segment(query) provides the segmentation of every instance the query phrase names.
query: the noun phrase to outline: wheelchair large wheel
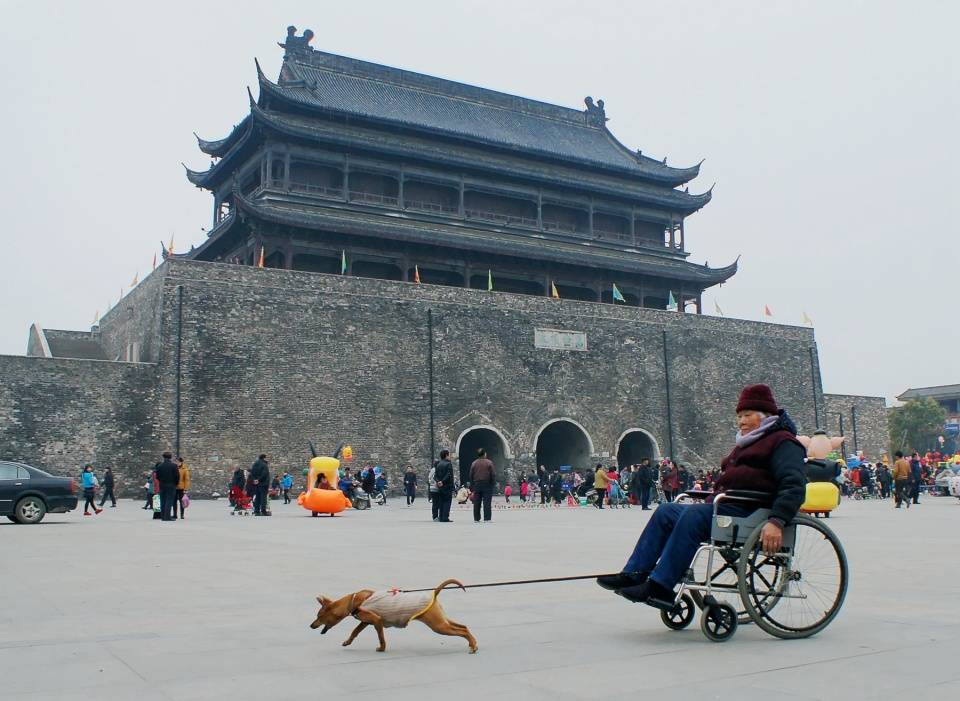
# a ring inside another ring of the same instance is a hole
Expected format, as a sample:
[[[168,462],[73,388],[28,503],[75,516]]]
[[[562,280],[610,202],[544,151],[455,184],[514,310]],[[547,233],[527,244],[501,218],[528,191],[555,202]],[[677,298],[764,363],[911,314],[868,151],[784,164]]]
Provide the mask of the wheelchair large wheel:
[[[838,613],[845,597],[848,581],[848,565],[842,546],[834,533],[822,522],[800,515],[794,520],[795,536],[791,554],[766,555],[759,544],[763,523],[753,531],[744,544],[738,566],[739,590],[746,611],[759,627],[773,636],[789,639],[809,637],[824,629]]]

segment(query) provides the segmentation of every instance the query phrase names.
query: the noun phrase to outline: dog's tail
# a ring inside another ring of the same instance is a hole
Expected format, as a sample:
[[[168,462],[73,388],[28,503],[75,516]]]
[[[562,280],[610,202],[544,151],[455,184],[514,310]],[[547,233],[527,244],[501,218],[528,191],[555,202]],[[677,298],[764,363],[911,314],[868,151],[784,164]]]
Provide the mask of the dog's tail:
[[[459,580],[455,579],[447,579],[437,586],[434,590],[434,600],[438,594],[449,585],[456,585],[465,592],[465,587]]]

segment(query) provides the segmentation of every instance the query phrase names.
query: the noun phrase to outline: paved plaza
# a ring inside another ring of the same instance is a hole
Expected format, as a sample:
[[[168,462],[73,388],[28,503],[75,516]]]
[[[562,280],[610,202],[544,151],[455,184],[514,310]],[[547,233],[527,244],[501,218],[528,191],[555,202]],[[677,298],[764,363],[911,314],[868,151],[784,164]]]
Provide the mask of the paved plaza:
[[[350,619],[323,636],[308,627],[316,611],[315,595],[336,597],[364,587],[430,587],[451,576],[472,583],[619,570],[649,514],[636,509],[497,510],[491,525],[475,525],[466,510],[454,508],[452,524],[432,524],[424,499],[407,509],[399,499],[367,512],[347,512],[335,518],[312,518],[299,507],[274,504],[274,518],[230,517],[226,501],[193,502],[185,522],[156,523],[130,499],[96,517],[51,514],[38,527],[0,523],[0,677],[4,698],[20,701],[67,699],[192,701],[202,699],[480,699],[499,695],[522,699],[761,699],[960,699],[960,559],[957,554],[960,501],[925,497],[921,506],[898,511],[888,502],[846,502],[829,522],[844,542],[853,576],[844,608],[829,629],[808,640],[780,641],[746,625],[726,644],[707,642],[696,623],[680,633],[664,628],[655,609],[629,603],[587,581],[445,592],[440,597],[450,617],[468,625],[479,640],[479,653],[471,656],[463,639],[440,637],[416,622],[405,630],[387,629],[387,652],[376,653],[376,634],[368,628],[349,649],[339,646],[355,623]]]

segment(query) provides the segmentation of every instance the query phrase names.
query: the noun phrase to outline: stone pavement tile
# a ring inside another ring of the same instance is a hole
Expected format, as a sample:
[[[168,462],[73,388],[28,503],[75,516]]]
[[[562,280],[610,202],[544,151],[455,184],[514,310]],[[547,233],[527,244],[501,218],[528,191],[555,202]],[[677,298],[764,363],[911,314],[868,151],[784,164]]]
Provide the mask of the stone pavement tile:
[[[53,691],[33,692],[19,692],[14,696],[10,696],[11,701],[71,701],[76,701],[80,699],[96,699],[96,701],[173,701],[159,689],[152,688],[144,682],[125,684],[113,684],[107,687],[99,687],[94,689],[70,687],[68,680],[61,680],[61,689]]]
[[[185,678],[177,674],[168,677],[169,681],[160,682],[154,685],[167,701],[219,701],[230,699],[237,701],[277,699],[284,701],[316,701],[320,699],[348,697],[351,687],[343,674],[326,671],[320,674],[306,668],[295,673],[283,671],[248,672],[249,667],[238,666],[233,674],[222,676],[211,676],[200,678]]]
[[[102,645],[95,642],[73,642],[68,644],[19,647],[0,650],[0,681],[4,697],[8,694],[15,698],[22,693],[57,692],[67,680],[76,688],[95,693],[106,687],[142,683],[144,680]]]

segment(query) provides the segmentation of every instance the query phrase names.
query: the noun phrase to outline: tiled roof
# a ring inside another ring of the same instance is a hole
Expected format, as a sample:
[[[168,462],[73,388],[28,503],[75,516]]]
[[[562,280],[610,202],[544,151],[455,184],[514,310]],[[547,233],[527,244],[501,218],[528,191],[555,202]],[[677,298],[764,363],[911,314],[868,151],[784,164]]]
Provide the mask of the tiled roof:
[[[700,166],[681,169],[671,167],[653,159],[637,155],[618,142],[602,124],[603,114],[561,107],[477,87],[314,50],[288,52],[279,83],[273,83],[260,74],[261,92],[312,109],[355,115],[504,147],[617,170],[672,185],[682,184],[696,177]]]
[[[48,334],[48,343],[52,357],[63,358],[98,360],[108,360],[106,354],[99,342],[91,339],[85,339],[64,337]]]
[[[929,397],[939,399],[960,398],[960,384],[948,385],[909,389],[897,397],[898,400],[903,401]]]

